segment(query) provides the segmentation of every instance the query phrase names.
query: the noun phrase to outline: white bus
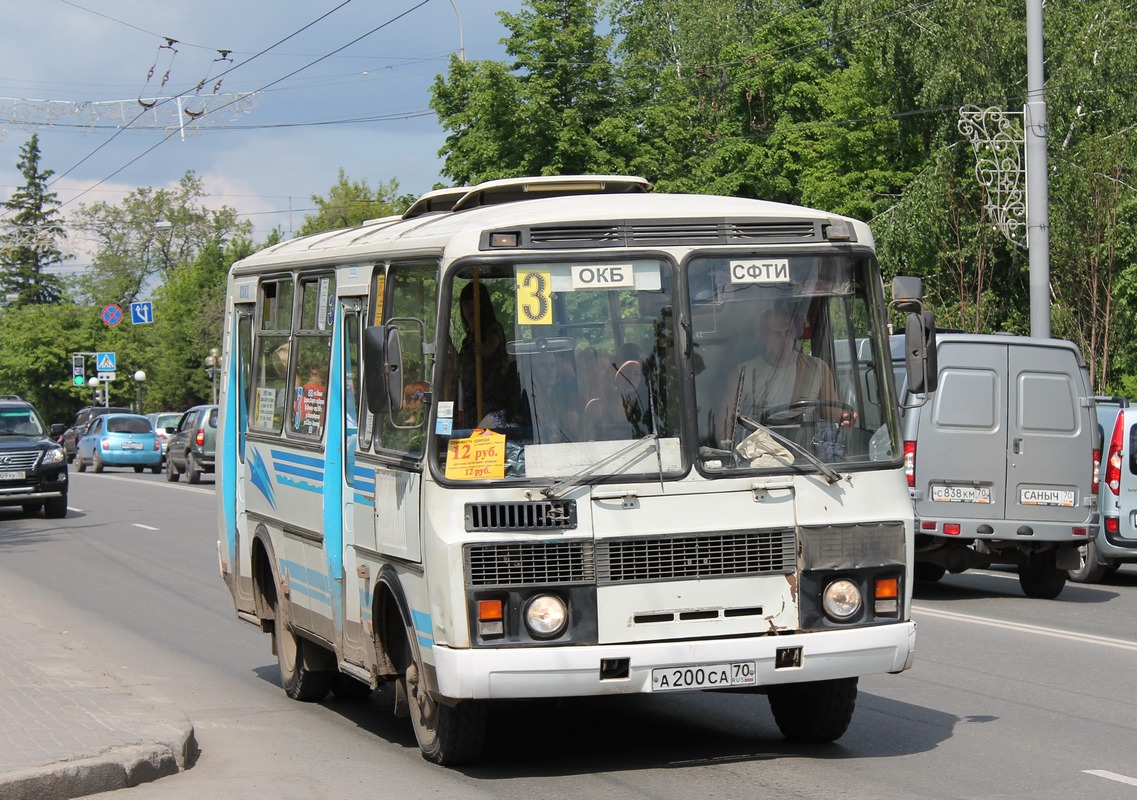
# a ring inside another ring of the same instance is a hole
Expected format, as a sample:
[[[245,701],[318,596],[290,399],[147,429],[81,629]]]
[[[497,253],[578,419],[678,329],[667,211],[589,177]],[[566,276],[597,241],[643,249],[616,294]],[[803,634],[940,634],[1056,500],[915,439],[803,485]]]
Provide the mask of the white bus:
[[[498,699],[721,690],[766,694],[778,729],[793,741],[831,741],[844,734],[853,712],[859,676],[907,670],[913,659],[915,627],[910,618],[913,517],[905,480],[884,291],[868,226],[821,211],[742,198],[658,194],[639,177],[585,176],[504,180],[427,195],[402,216],[278,244],[233,265],[228,284],[218,458],[220,567],[240,618],[271,634],[285,691],[298,701],[359,694],[393,681],[394,713],[409,717],[425,758],[446,765],[478,759],[485,735],[487,702]],[[786,388],[777,407],[755,410],[741,380],[765,358],[756,332],[775,308],[799,372],[836,378],[820,398]],[[910,382],[920,385],[926,325],[916,281],[896,280],[912,341]]]

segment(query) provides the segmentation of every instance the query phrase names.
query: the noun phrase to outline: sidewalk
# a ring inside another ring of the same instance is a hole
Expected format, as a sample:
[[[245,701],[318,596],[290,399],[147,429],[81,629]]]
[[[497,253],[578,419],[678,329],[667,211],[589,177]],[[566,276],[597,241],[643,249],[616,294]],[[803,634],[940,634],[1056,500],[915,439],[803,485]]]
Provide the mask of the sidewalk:
[[[46,631],[31,620],[14,616],[11,610],[0,606],[0,800],[62,800],[136,785],[184,770],[195,749],[193,728],[180,709],[166,701],[144,696],[144,692],[127,687],[112,674],[85,660],[82,648],[72,648],[64,634]]]

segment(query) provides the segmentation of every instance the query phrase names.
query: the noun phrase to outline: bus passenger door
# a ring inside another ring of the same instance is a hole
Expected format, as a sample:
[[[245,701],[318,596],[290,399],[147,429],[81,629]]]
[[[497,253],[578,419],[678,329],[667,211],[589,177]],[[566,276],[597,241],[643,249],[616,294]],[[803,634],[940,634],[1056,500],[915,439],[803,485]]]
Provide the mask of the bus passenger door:
[[[246,475],[245,442],[248,424],[249,380],[253,350],[252,331],[254,304],[235,304],[230,333],[228,371],[223,377],[221,437],[224,443],[218,450],[219,462],[218,485],[223,496],[224,537],[222,559],[228,570],[226,577],[239,610],[251,612],[255,611],[250,566],[240,560],[242,531],[248,536],[249,527],[245,498]]]

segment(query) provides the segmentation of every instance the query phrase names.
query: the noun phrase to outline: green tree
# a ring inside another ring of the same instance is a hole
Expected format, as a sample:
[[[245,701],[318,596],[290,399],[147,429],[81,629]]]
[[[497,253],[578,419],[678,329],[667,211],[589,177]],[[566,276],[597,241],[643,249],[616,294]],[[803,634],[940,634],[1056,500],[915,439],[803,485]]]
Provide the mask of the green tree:
[[[444,174],[461,184],[526,175],[550,175],[594,172],[604,162],[602,142],[596,136],[613,113],[612,37],[597,34],[598,0],[527,0],[519,14],[497,13],[510,33],[504,42],[513,67],[491,62],[462,62],[452,57],[448,77],[438,76],[432,88],[431,105],[448,134],[440,155],[445,156]]]
[[[352,181],[347,178],[344,169],[340,167],[337,183],[331,187],[326,198],[319,195],[312,195],[311,199],[319,209],[316,214],[307,216],[297,235],[302,236],[342,228],[357,226],[368,220],[401,213],[408,203],[398,195],[399,185],[397,179],[392,179],[372,190],[366,180]]]
[[[6,230],[0,240],[0,289],[6,295],[14,295],[14,302],[20,304],[45,304],[60,303],[64,294],[58,277],[44,270],[62,262],[64,257],[58,243],[64,234],[56,194],[48,190],[48,182],[54,171],[40,168],[40,149],[37,135],[33,134],[21,149],[18,163],[24,182],[3,205],[7,213]]]
[[[116,303],[126,305],[143,297],[180,267],[193,262],[205,247],[240,236],[248,236],[252,229],[251,222],[238,220],[236,210],[226,206],[216,210],[206,207],[202,201],[206,194],[201,180],[189,170],[174,189],[139,188],[132,192],[118,205],[101,202],[79,208],[73,223],[96,243],[96,251],[90,268],[76,281],[81,297],[95,304]]]

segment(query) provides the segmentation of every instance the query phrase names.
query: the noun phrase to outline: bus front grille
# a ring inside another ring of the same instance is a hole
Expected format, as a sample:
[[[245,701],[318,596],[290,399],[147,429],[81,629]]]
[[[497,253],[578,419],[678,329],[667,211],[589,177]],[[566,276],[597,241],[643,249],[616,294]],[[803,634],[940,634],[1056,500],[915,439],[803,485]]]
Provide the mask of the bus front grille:
[[[603,540],[596,543],[597,581],[602,584],[707,578],[712,577],[792,573],[796,566],[796,539],[793,529],[774,530],[731,531],[685,536]]]
[[[467,503],[465,507],[465,528],[469,533],[482,531],[503,532],[539,530],[571,530],[577,527],[576,504],[574,500],[555,501]]]
[[[465,545],[466,574],[470,585],[477,587],[501,587],[508,586],[586,584],[595,582],[593,546],[589,540],[574,540],[555,542],[522,542],[471,544]]]

